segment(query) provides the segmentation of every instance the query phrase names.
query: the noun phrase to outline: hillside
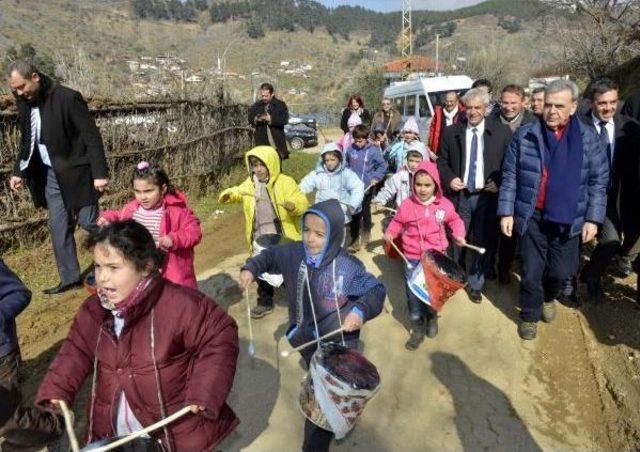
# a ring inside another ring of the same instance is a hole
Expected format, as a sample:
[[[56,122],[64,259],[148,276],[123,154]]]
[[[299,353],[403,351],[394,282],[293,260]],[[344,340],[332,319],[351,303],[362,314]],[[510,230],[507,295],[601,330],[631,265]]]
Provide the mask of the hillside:
[[[240,19],[211,24],[210,10],[202,11],[190,22],[135,18],[129,0],[0,0],[0,53],[11,47],[29,43],[41,54],[50,56],[57,64],[65,82],[81,89],[85,94],[127,99],[143,91],[153,94],[160,90],[146,88],[155,84],[168,84],[178,95],[197,96],[214,93],[224,71],[225,89],[237,100],[246,101],[250,98],[252,85],[264,80],[276,81],[282,98],[304,110],[305,104],[341,105],[344,86],[353,78],[355,69],[363,56],[380,63],[397,56],[395,44],[370,46],[380,36],[390,34],[395,40],[401,26],[399,13],[381,14],[358,8],[340,7],[333,11],[336,21],[331,27],[350,31],[341,35],[320,26],[309,31],[297,25],[290,31],[265,29],[265,35],[260,40],[247,37],[246,20]],[[487,68],[487,74],[500,80],[503,76],[513,81],[525,82],[532,71],[547,65],[556,51],[550,46],[543,52],[530,45],[540,39],[540,3],[535,0],[491,0],[475,6],[451,12],[414,11],[414,26],[418,33],[428,24],[455,20],[456,28],[453,36],[441,39],[440,56],[451,64],[461,58],[491,61],[491,56],[514,55],[513,59],[497,68]],[[168,56],[181,61],[173,72],[155,73],[151,70],[138,77],[129,66],[145,56],[151,60],[159,56]],[[521,30],[510,34],[497,24],[500,11],[522,21]],[[435,56],[434,42],[430,42],[415,51],[431,57]],[[472,75],[482,75],[478,67],[470,68],[457,64]],[[360,25],[350,28],[354,14]]]

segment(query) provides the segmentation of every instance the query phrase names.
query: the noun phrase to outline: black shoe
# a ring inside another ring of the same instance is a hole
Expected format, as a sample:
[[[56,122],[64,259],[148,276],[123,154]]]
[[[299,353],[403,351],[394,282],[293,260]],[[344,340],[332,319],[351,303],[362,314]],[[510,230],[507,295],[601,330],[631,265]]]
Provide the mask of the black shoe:
[[[251,318],[254,319],[259,319],[264,317],[272,313],[274,309],[273,306],[258,305],[252,309],[251,310]]]
[[[473,303],[480,304],[482,300],[482,295],[481,291],[477,290],[469,290],[468,296]]]
[[[542,321],[546,323],[550,323],[555,319],[556,315],[556,309],[554,300],[549,302],[544,302],[543,304],[542,315]]]
[[[54,295],[63,293],[67,291],[75,289],[83,286],[83,282],[80,280],[74,282],[66,284],[60,283],[56,286],[43,290],[43,294],[48,295]]]
[[[438,318],[437,314],[435,314],[431,317],[427,318],[426,327],[426,336],[429,338],[434,338],[437,336],[438,332]]]
[[[532,340],[536,338],[537,334],[537,323],[531,322],[521,321],[518,327],[518,333],[521,339],[526,340]]]
[[[422,319],[415,321],[411,321],[411,327],[410,336],[405,345],[406,350],[415,351],[424,340],[425,334],[425,329],[424,322]]]
[[[604,296],[604,292],[602,288],[600,280],[591,279],[587,279],[585,282],[587,286],[587,293],[590,300],[596,302],[600,302]]]

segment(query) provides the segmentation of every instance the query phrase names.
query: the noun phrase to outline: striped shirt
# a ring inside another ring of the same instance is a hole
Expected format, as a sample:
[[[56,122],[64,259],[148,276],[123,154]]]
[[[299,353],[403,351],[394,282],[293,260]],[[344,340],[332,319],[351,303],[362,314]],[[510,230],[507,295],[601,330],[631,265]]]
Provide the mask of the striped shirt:
[[[158,207],[160,208],[147,210],[140,206],[139,206],[133,215],[133,219],[144,226],[151,234],[155,242],[158,242],[160,235],[160,226],[165,210],[163,206]]]

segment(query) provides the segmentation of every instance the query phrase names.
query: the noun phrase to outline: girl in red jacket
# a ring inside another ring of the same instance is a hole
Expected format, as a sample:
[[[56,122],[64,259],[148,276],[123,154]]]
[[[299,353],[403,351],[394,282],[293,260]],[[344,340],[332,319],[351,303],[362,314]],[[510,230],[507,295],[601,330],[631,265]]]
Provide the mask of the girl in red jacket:
[[[88,423],[87,442],[128,435],[154,423],[187,406],[191,407],[192,413],[180,418],[165,429],[151,433],[151,438],[161,443],[166,451],[198,451],[213,450],[239,423],[226,401],[233,383],[238,352],[237,324],[214,301],[198,291],[171,283],[158,275],[163,254],[155,247],[151,234],[139,223],[130,220],[114,223],[95,232],[86,242],[93,251],[98,293],[86,299],[79,309],[66,339],[44,378],[36,397],[38,406],[53,408],[59,400],[71,405],[89,375],[93,374],[87,415]]]
[[[197,284],[194,266],[194,248],[200,241],[202,236],[199,219],[195,216],[188,206],[186,197],[183,193],[171,187],[168,176],[161,168],[143,161],[137,164],[132,179],[132,187],[135,195],[135,199],[126,204],[121,210],[108,210],[102,213],[97,222],[98,226],[104,226],[112,222],[132,219],[145,226],[154,238],[156,246],[168,254],[165,265],[162,269],[163,276],[168,280],[177,284],[197,289]]]
[[[403,251],[413,268],[419,264],[423,254],[428,250],[434,249],[444,253],[449,245],[446,228],[450,230],[452,236],[457,245],[462,246],[466,243],[464,224],[451,202],[443,196],[436,164],[430,161],[423,161],[415,171],[413,179],[412,195],[401,203],[396,214],[385,231],[384,239],[390,242],[400,235]],[[407,284],[406,289],[408,308],[411,325],[411,334],[405,346],[408,350],[416,350],[424,339],[425,333],[429,337],[435,337],[438,332],[437,313],[414,295]],[[407,279],[411,276],[413,270],[407,267],[404,274]]]

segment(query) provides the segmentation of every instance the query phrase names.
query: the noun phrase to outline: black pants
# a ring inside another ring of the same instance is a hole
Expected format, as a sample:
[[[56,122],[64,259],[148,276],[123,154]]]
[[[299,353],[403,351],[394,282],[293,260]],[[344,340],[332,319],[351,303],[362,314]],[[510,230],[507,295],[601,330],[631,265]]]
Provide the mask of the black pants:
[[[257,304],[260,306],[272,307],[275,305],[273,300],[275,288],[265,281],[261,279],[257,279],[258,288],[257,289],[257,296],[258,294]]]
[[[359,239],[361,226],[364,231],[369,232],[372,228],[371,203],[374,194],[373,192],[375,188],[371,188],[365,193],[362,204],[362,208],[360,212],[352,216],[350,227],[351,243],[355,243]]]
[[[597,281],[603,276],[616,255],[623,255],[625,252],[622,247],[622,231],[620,226],[608,214],[603,224],[598,236],[598,243],[593,252],[589,261],[582,270],[582,277],[586,280]],[[625,242],[634,242],[637,238],[637,232],[634,237],[627,237],[625,233]]]
[[[19,349],[17,348],[8,354],[0,358],[0,436],[5,438],[2,445],[3,449],[10,450],[41,447],[58,437],[63,432],[63,421],[53,414],[36,408],[29,408],[21,406],[22,396],[20,385],[20,369],[21,361]]]
[[[543,302],[551,301],[558,296],[564,281],[573,275],[576,269],[579,256],[579,236],[569,237],[568,231],[566,231],[560,225],[542,220],[540,212],[536,211],[528,223],[526,232],[521,238],[520,254],[522,275],[520,293],[521,315],[522,320],[529,322],[536,322],[540,320],[542,312]]]

